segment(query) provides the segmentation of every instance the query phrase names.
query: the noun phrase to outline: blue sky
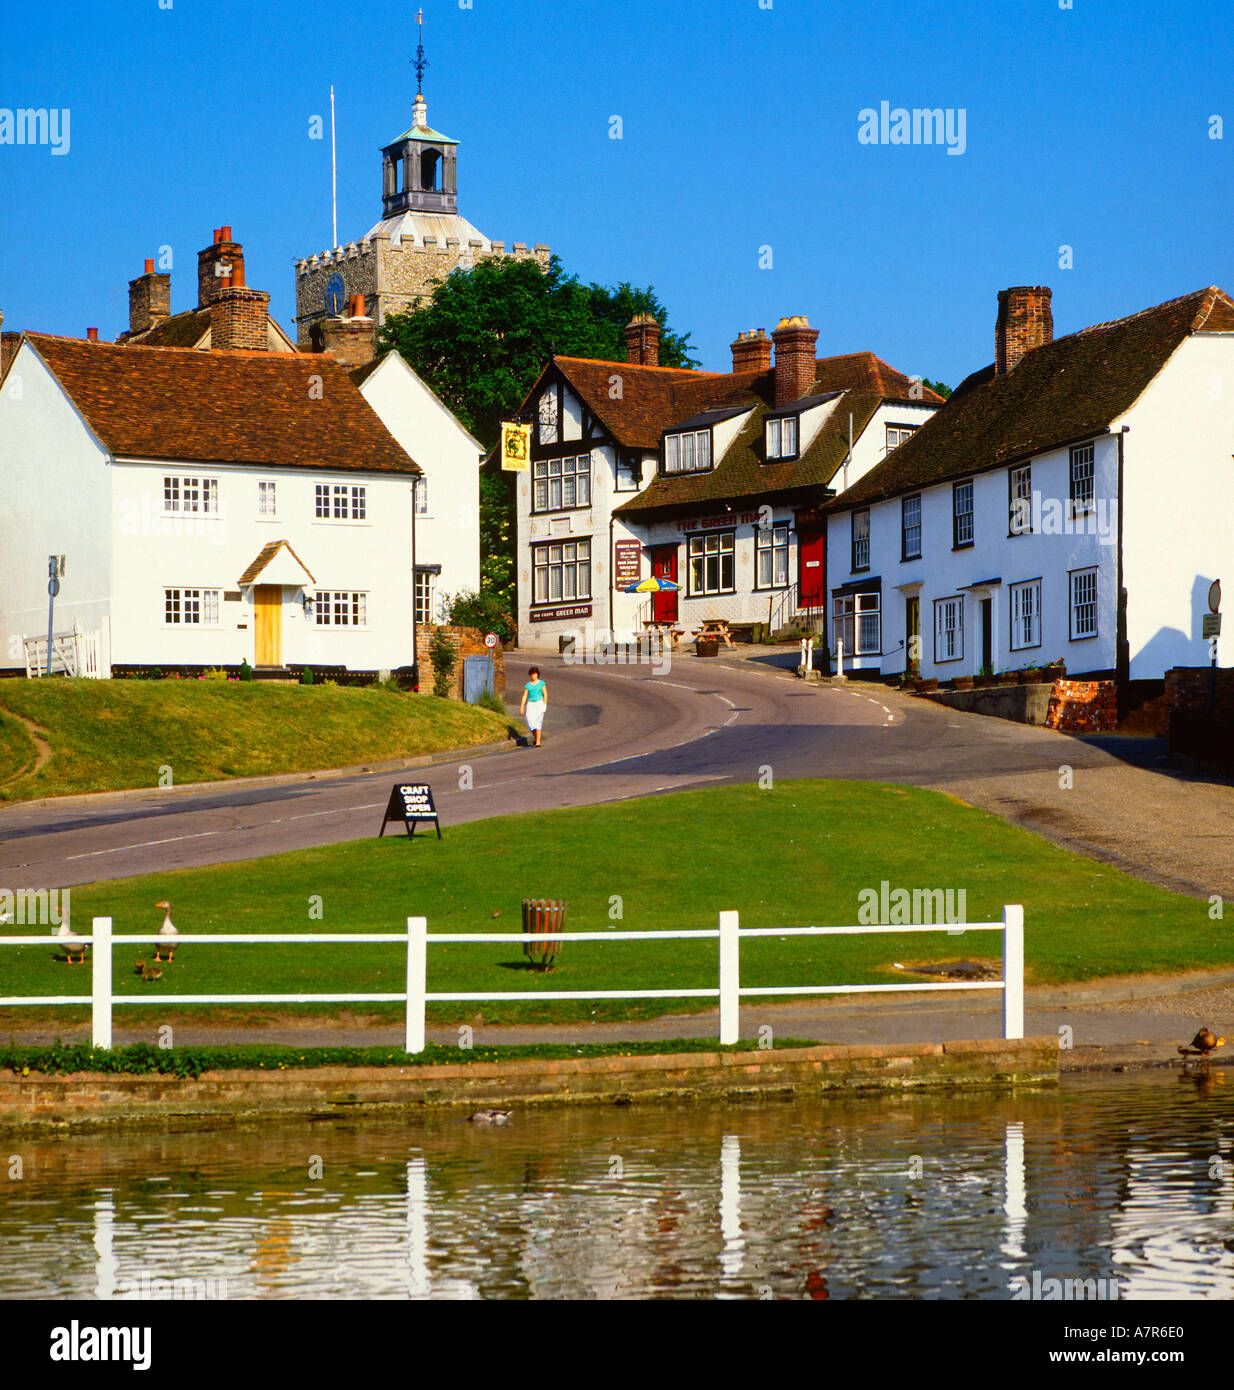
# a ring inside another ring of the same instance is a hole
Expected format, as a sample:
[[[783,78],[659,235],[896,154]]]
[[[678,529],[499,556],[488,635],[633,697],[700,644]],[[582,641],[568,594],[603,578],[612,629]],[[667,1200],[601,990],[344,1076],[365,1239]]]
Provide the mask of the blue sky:
[[[430,123],[460,141],[460,210],[492,239],[548,243],[583,280],[651,282],[707,367],[726,370],[735,333],[803,312],[820,331],[819,354],[872,349],[903,370],[955,382],[991,359],[997,289],[1017,283],[1051,284],[1057,334],[1122,315],[1214,282],[1234,291],[1234,104],[1229,4],[1135,0],[943,0],[923,7],[860,0],[679,0],[423,0]],[[310,117],[327,114],[330,83],[338,100],[339,240],[358,238],[379,218],[379,147],[411,123],[416,4],[398,0],[258,0],[66,0],[6,5],[0,24],[0,106],[70,109],[70,151],[0,144],[0,303],[6,327],[112,338],[127,325],[127,282],[162,245],[173,248],[173,310],[194,303],[196,252],[224,222],[245,245],[248,283],[271,291],[273,314],[293,332],[293,261],[330,243],[329,142],[308,139]],[[965,111],[966,148],[858,143],[859,112],[889,104]],[[1213,115],[1231,126],[1225,140],[1209,138]],[[1073,268],[1059,268],[1060,246],[1073,247]],[[611,116],[622,117],[623,139],[609,139]]]

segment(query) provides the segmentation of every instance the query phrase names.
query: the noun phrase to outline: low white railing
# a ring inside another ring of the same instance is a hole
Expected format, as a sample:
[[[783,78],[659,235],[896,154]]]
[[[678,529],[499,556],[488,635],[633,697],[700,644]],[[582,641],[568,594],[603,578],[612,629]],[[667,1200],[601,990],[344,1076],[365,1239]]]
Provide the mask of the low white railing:
[[[740,999],[752,997],[996,989],[1003,992],[1003,1037],[1023,1038],[1023,906],[1007,905],[1000,922],[901,926],[865,926],[741,928],[737,911],[721,911],[717,929],[562,932],[554,940],[622,942],[649,940],[710,939],[719,941],[717,988],[604,991],[536,990],[532,991],[434,992],[427,991],[427,949],[429,944],[545,942],[543,933],[428,933],[426,917],[408,917],[406,934],[332,933],[262,934],[181,934],[174,946],[240,944],[403,944],[406,948],[406,990],[400,993],[141,994],[116,996],[112,991],[112,948],[117,945],[168,945],[159,933],[113,936],[111,917],[94,918],[92,935],[75,937],[71,947],[92,945],[90,995],[0,997],[0,1007],[90,1004],[92,1008],[92,1040],[94,1047],[112,1047],[112,1008],[118,1004],[248,1004],[398,1002],[405,1003],[405,1051],[416,1054],[425,1048],[425,1004],[440,1002],[566,1001],[669,998],[718,998],[721,1045],[738,1043]],[[740,981],[740,944],[741,938],[921,933],[942,931],[954,936],[976,931],[1002,933],[1002,978],[997,981],[847,985],[741,986]],[[0,946],[65,945],[57,937],[39,936],[0,936]]]

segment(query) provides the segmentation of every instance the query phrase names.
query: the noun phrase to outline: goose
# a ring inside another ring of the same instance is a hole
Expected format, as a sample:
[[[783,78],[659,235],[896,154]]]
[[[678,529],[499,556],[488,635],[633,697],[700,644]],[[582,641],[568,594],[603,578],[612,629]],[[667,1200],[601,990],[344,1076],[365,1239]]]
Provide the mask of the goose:
[[[143,981],[151,981],[156,980],[162,977],[163,972],[155,966],[149,964],[143,959],[139,959],[135,964],[135,970],[140,976]]]
[[[56,939],[65,947],[67,963],[84,963],[85,957],[86,945],[78,935],[72,931],[67,921],[62,923],[56,934]],[[78,960],[74,962],[74,953],[78,954]]]
[[[478,1111],[469,1117],[469,1122],[476,1123],[499,1125],[508,1124],[511,1118],[512,1111],[490,1110]]]
[[[167,950],[166,960],[170,963],[173,958],[176,943],[179,933],[171,919],[171,907],[169,901],[163,900],[154,905],[165,910],[165,920],[159,931],[159,936],[163,939],[155,945],[155,961],[163,960],[162,951]]]
[[[1206,1057],[1225,1044],[1225,1037],[1217,1037],[1209,1028],[1205,1027],[1198,1031],[1189,1045],[1179,1047],[1178,1052],[1185,1057],[1190,1056],[1197,1056]]]

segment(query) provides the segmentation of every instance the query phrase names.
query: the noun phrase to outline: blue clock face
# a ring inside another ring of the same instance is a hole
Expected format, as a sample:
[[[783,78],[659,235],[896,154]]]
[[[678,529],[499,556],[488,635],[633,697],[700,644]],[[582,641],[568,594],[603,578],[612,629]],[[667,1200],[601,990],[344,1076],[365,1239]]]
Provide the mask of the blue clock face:
[[[341,313],[345,303],[345,286],[341,275],[336,272],[331,275],[327,282],[324,295],[324,302],[327,312],[333,315],[337,315]]]

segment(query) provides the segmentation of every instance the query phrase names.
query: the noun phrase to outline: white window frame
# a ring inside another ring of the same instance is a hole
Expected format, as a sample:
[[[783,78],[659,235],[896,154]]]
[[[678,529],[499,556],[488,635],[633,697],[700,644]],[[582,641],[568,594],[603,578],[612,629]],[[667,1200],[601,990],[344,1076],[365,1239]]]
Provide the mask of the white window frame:
[[[975,542],[975,496],[974,481],[969,479],[953,484],[953,549],[970,548]],[[960,511],[960,501],[966,490],[968,505],[967,511]],[[963,519],[967,519],[967,537],[963,536],[963,528],[961,524]]]
[[[710,428],[696,431],[681,431],[664,435],[664,466],[664,474],[694,473],[710,471],[712,466],[712,442]]]
[[[367,522],[367,484],[315,483],[314,503],[315,520],[319,522]]]
[[[197,475],[171,474],[164,476],[164,515],[219,515],[219,481],[217,477],[208,477]]]
[[[367,627],[367,591],[342,591],[318,590],[313,593],[313,624],[317,627],[347,628],[354,629]]]
[[[268,480],[258,480],[258,501],[257,510],[258,518],[262,520],[274,520],[278,518],[277,494],[277,482]]]
[[[765,528],[756,528],[755,590],[785,589],[788,584],[789,560],[789,523],[784,523]]]
[[[204,588],[197,586],[164,586],[164,626],[218,627],[221,593],[218,588]]]
[[[1023,650],[1040,647],[1042,643],[1042,583],[1040,578],[1009,585],[1010,620],[1010,650]]]
[[[1009,538],[1032,533],[1031,498],[1031,464],[1024,464],[1010,468],[1008,472],[1009,526]]]
[[[1091,442],[1083,445],[1072,446],[1069,451],[1069,515],[1071,519],[1091,513],[1095,510],[1095,444]]]
[[[533,607],[585,602],[591,599],[591,537],[574,540],[560,540],[532,545]]]
[[[885,455],[890,453],[909,438],[919,426],[896,425],[886,424]]]
[[[422,473],[413,479],[413,507],[414,513],[417,517],[429,515],[428,492],[428,477]]]
[[[712,596],[735,592],[735,530],[693,534],[688,537],[687,560],[690,585],[687,596]]]
[[[585,509],[591,505],[591,455],[583,455],[535,460],[533,464],[533,477],[532,512],[538,513]]]
[[[850,515],[851,545],[851,572],[856,573],[868,570],[870,566],[870,510],[866,508],[853,511]]]
[[[414,620],[417,625],[429,625],[432,621],[432,604],[435,576],[431,571],[418,570],[414,571]]]
[[[843,639],[845,656],[881,656],[881,595],[878,591],[839,593],[833,595],[832,650],[833,655],[837,652],[839,642]]]
[[[922,555],[922,495],[918,493],[902,498],[901,505],[901,524],[902,562],[920,559]],[[916,522],[910,522],[908,509],[910,503],[916,503]],[[909,552],[909,536],[914,530],[916,534],[916,550]]]
[[[641,473],[640,460],[632,456],[626,456],[619,453],[616,458],[614,481],[614,492],[637,492],[641,484]]]
[[[1099,592],[1098,567],[1094,566],[1068,572],[1069,588],[1069,637],[1071,641],[1086,640],[1099,637],[1099,621],[1098,598]],[[1085,622],[1080,622],[1082,618],[1091,620],[1091,627]]]
[[[793,415],[770,418],[766,422],[766,456],[768,460],[792,459],[798,456],[798,417]]]
[[[964,659],[964,600],[961,594],[935,600],[934,643],[934,659],[936,665]]]

